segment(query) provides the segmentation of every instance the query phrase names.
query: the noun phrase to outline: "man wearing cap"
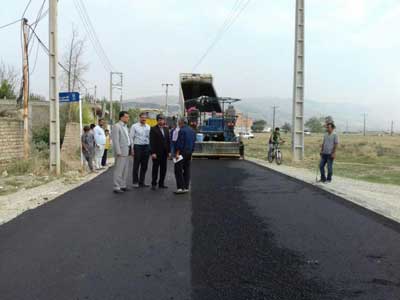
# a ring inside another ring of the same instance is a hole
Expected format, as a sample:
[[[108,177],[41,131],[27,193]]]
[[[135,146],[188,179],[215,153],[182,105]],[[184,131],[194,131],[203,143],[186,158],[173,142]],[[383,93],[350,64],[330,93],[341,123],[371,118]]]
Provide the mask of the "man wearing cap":
[[[157,125],[151,128],[150,133],[150,147],[152,162],[152,190],[156,189],[157,184],[160,189],[164,189],[168,187],[163,184],[166,176],[167,166],[167,160],[170,154],[170,142],[169,131],[165,124],[165,117],[159,113],[156,118],[157,120]]]
[[[176,194],[181,194],[189,192],[190,181],[191,173],[190,168],[191,166],[192,154],[194,150],[196,138],[196,134],[194,130],[188,126],[185,118],[181,118],[178,123],[180,129],[179,130],[178,137],[176,142],[175,165],[175,173],[177,188]]]

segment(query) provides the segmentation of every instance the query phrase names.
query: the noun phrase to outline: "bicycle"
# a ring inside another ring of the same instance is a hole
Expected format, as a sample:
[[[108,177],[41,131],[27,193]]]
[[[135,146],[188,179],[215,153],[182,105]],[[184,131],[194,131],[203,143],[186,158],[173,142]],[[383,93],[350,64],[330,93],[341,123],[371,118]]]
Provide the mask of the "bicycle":
[[[269,163],[271,163],[275,160],[278,165],[281,165],[283,160],[283,156],[280,147],[280,145],[284,143],[284,141],[280,142],[282,143],[273,144],[273,148],[272,149],[268,151],[268,159]]]

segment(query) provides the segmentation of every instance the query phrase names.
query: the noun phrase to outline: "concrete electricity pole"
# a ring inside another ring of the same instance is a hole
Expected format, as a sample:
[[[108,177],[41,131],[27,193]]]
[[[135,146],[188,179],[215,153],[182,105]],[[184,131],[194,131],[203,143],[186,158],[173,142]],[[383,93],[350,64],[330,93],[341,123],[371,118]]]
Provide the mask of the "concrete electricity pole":
[[[366,136],[366,113],[364,113],[363,116],[363,136]]]
[[[273,126],[272,130],[275,130],[276,120],[276,109],[280,107],[274,105],[272,108],[273,108],[273,124],[272,128]]]
[[[295,32],[295,44],[294,67],[293,97],[292,126],[292,151],[294,160],[303,160],[304,156],[304,52],[305,12],[304,13],[305,6],[304,4],[305,0],[296,0],[296,9]]]
[[[391,136],[395,135],[394,134],[394,122],[392,119],[391,124],[391,130],[390,133],[391,131]]]
[[[173,86],[173,84],[169,83],[163,83],[162,86],[163,88],[165,85],[166,90],[165,107],[165,115],[168,116],[168,92],[169,86]]]
[[[49,0],[49,90],[50,112],[50,172],[60,175],[61,171],[60,146],[59,102],[58,89],[58,54],[57,31],[57,6],[58,0]]]
[[[28,20],[24,18],[23,21],[23,54],[24,52],[23,59],[23,111],[24,133],[24,158],[25,160],[29,159],[30,153],[30,146],[29,123],[29,79],[28,56]]]
[[[97,102],[97,85],[95,85],[94,88],[94,100],[93,101],[95,105]]]
[[[116,88],[120,89],[121,90],[121,94],[120,101],[122,105],[122,96],[123,78],[123,73],[119,72],[110,72],[110,87],[109,85],[110,93],[110,125],[114,124],[113,123],[113,89]],[[113,78],[114,75],[118,75],[120,77],[120,81],[118,83],[114,83]]]

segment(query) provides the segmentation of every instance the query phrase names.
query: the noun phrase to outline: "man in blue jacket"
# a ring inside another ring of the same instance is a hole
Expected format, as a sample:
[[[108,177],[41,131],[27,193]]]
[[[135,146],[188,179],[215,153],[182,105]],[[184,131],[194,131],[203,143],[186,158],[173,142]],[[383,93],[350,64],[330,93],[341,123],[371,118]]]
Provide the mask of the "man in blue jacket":
[[[192,156],[193,151],[195,146],[196,134],[193,129],[187,126],[187,122],[185,118],[180,118],[178,124],[180,129],[179,130],[178,137],[175,146],[175,164],[174,168],[177,186],[176,194],[181,194],[189,192],[190,180],[190,171]]]

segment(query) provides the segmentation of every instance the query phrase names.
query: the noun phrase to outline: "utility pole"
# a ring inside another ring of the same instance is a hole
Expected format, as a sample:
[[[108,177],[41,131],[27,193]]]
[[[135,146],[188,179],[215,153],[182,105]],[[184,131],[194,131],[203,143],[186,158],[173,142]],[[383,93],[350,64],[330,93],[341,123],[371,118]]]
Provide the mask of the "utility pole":
[[[120,73],[120,110],[123,110],[123,73]]]
[[[60,175],[61,171],[60,146],[60,133],[59,110],[58,80],[58,53],[57,30],[57,6],[58,0],[49,0],[49,89],[50,111],[50,172]]]
[[[110,92],[109,99],[110,104],[109,119],[109,124],[112,125],[113,125],[113,112],[112,114],[113,108],[112,102],[113,98],[113,81],[112,83],[113,77],[113,72],[110,72],[110,83],[109,90],[110,88],[109,94]]]
[[[24,133],[24,158],[25,160],[29,159],[30,153],[30,145],[29,122],[29,81],[28,52],[28,21],[25,17],[22,22],[23,22],[23,53],[24,51],[23,60],[23,111]]]
[[[95,85],[94,88],[94,101],[93,99],[94,105],[97,101],[97,85]]]
[[[304,52],[305,12],[304,13],[305,6],[304,4],[305,0],[296,0],[295,40],[294,70],[293,91],[292,123],[292,151],[294,160],[296,161],[304,159],[304,80]]]
[[[173,84],[169,83],[163,83],[162,86],[163,88],[165,85],[166,91],[165,89],[166,94],[165,103],[165,115],[168,116],[168,92],[169,86],[173,86]]]
[[[110,72],[110,87],[109,85],[110,92],[109,90],[110,96],[110,100],[109,98],[110,104],[110,125],[114,124],[113,123],[113,89],[116,88],[120,89],[122,95],[123,77],[123,73],[119,72]],[[118,75],[120,77],[120,81],[118,83],[114,83],[113,79],[114,75]],[[120,101],[122,104],[122,96],[120,97]]]
[[[363,136],[366,136],[366,113],[364,113],[363,116]]]
[[[391,136],[395,135],[394,134],[394,122],[392,119],[391,124],[391,130],[390,133],[391,131]]]
[[[280,107],[274,105],[272,108],[273,108],[273,130],[275,130],[276,120],[276,109]]]

